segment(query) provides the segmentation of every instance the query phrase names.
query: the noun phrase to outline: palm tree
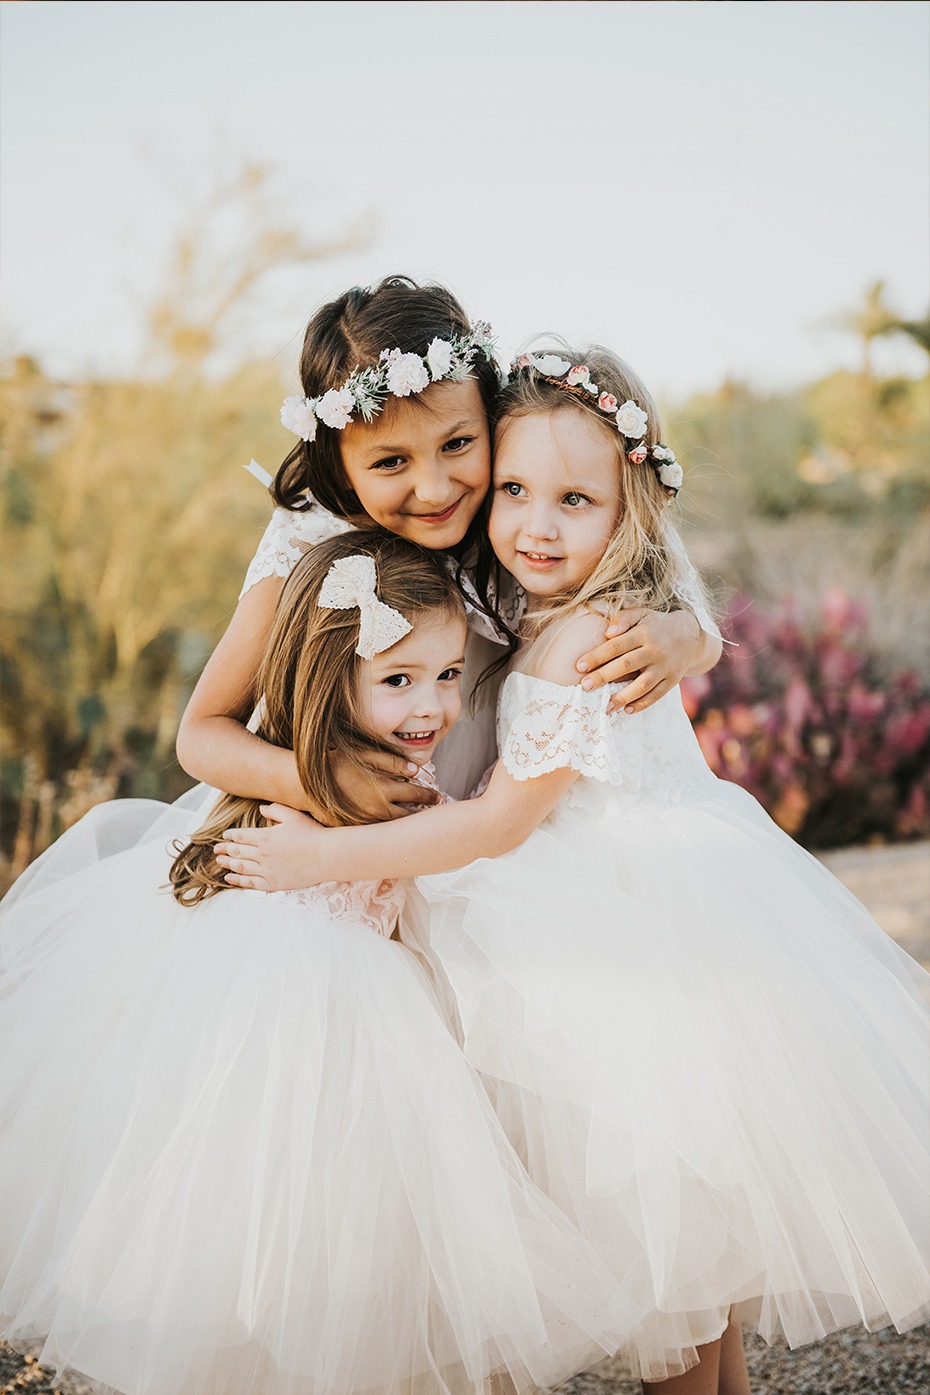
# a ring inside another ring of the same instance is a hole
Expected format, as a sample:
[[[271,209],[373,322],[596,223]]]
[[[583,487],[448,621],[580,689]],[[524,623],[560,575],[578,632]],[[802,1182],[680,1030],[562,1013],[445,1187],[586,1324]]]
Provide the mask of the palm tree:
[[[862,347],[862,375],[868,382],[873,379],[872,346],[874,340],[891,332],[897,318],[884,299],[885,282],[878,279],[867,288],[862,303],[857,309],[844,313],[839,320],[840,324],[860,338]]]

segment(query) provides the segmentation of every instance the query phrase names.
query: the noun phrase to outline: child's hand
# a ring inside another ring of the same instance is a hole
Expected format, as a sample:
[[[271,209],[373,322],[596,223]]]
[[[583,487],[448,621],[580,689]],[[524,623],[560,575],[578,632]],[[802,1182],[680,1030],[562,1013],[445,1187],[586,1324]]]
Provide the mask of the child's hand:
[[[327,831],[306,815],[282,804],[261,805],[262,814],[275,821],[272,827],[228,829],[222,841],[215,845],[216,861],[228,871],[224,880],[231,886],[268,892],[298,889],[329,880],[325,866]]]
[[[366,763],[373,776],[369,779],[359,772],[357,766],[335,751],[330,757],[333,777],[344,794],[348,794],[361,811],[365,821],[375,823],[406,816],[415,808],[420,809],[437,801],[438,792],[415,782],[420,768],[400,755],[396,756],[374,752],[366,756]]]
[[[605,642],[582,656],[575,667],[588,675],[581,684],[585,689],[595,689],[605,684],[632,679],[623,693],[613,696],[609,710],[642,711],[656,702],[703,662],[708,646],[719,646],[719,642],[704,633],[694,615],[688,611],[658,612],[642,608],[631,608],[610,621]]]

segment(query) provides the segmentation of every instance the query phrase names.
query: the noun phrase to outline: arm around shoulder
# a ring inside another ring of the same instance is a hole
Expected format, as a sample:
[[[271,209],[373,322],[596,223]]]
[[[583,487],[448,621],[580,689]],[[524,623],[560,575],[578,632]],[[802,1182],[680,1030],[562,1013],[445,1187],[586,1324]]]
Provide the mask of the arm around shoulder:
[[[292,753],[267,743],[244,726],[257,700],[257,680],[277,601],[284,583],[280,576],[268,576],[249,588],[241,598],[228,627],[203,671],[182,717],[177,740],[178,761],[189,774],[224,791],[246,797],[271,799],[305,808],[308,800],[301,788]]]

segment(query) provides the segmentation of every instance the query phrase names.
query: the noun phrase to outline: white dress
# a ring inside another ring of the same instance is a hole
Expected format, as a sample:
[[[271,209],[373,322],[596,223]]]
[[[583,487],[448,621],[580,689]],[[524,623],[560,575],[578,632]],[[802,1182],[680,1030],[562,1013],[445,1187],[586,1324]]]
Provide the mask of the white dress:
[[[858,900],[774,825],[750,795],[710,773],[675,689],[643,714],[605,714],[610,689],[589,693],[516,671],[505,679],[499,705],[499,748],[504,765],[518,781],[568,766],[581,775],[544,823],[516,852],[418,882],[431,908],[430,941],[457,995],[467,1059],[486,1076],[497,1110],[533,1177],[591,1240],[636,1303],[653,1313],[624,1351],[635,1375],[658,1380],[692,1365],[696,1347],[721,1335],[731,1305],[768,1340],[800,1345],[850,1324],[912,1326],[928,1316],[928,1122],[928,976],[880,931]]]
[[[529,1181],[455,1035],[442,990],[415,944],[391,938],[404,902],[403,886],[388,882],[275,894],[228,890],[192,909],[179,907],[166,888],[173,839],[187,840],[217,796],[201,787],[171,806],[131,799],[100,805],[60,838],[16,883],[3,905],[0,1043],[2,1047],[0,1336],[19,1345],[40,1340],[42,1361],[130,1395],[466,1395],[498,1377],[517,1392],[558,1382],[613,1350],[636,1327],[639,1316],[612,1275],[557,1207]]]

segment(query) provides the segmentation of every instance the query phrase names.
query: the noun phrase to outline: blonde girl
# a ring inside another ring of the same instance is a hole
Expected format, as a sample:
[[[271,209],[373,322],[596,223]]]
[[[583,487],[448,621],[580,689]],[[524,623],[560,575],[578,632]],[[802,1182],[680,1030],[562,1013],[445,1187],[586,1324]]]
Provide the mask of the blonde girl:
[[[0,1332],[9,1342],[42,1342],[41,1361],[127,1395],[481,1395],[553,1384],[601,1356],[637,1325],[639,1315],[589,1245],[527,1177],[453,1035],[426,959],[394,938],[406,889],[397,881],[347,879],[277,897],[228,890],[211,844],[226,819],[262,823],[256,804],[211,793],[200,813],[124,800],[99,807],[63,837],[9,895],[4,922],[2,1173],[5,1217],[0,1255]],[[397,537],[368,530],[323,541],[299,563],[283,591],[258,677],[258,731],[265,743],[292,751],[301,782],[333,824],[359,824],[366,817],[331,776],[332,749],[364,784],[370,754],[403,752],[429,784],[429,758],[458,717],[466,627],[460,591],[434,556]],[[135,846],[107,855],[133,829]]]
[[[780,831],[748,794],[708,771],[675,687],[639,716],[609,709],[612,690],[587,691],[578,683],[573,660],[625,600],[662,611],[678,606],[691,573],[668,507],[683,478],[644,386],[612,353],[554,343],[520,357],[500,402],[489,534],[498,560],[529,595],[521,648],[502,687],[498,711],[499,763],[481,797],[376,828],[326,831],[284,808],[271,809],[279,828],[228,833],[218,856],[236,884],[269,888],[353,867],[359,875],[415,874],[431,906],[430,939],[456,993],[468,1059],[493,1083],[494,1105],[533,1177],[588,1238],[649,1317],[622,1350],[648,1389],[695,1395],[746,1395],[739,1323],[794,1347],[849,1325],[912,1327],[928,1316],[928,1178],[927,975],[881,933],[862,906],[815,860]]]

